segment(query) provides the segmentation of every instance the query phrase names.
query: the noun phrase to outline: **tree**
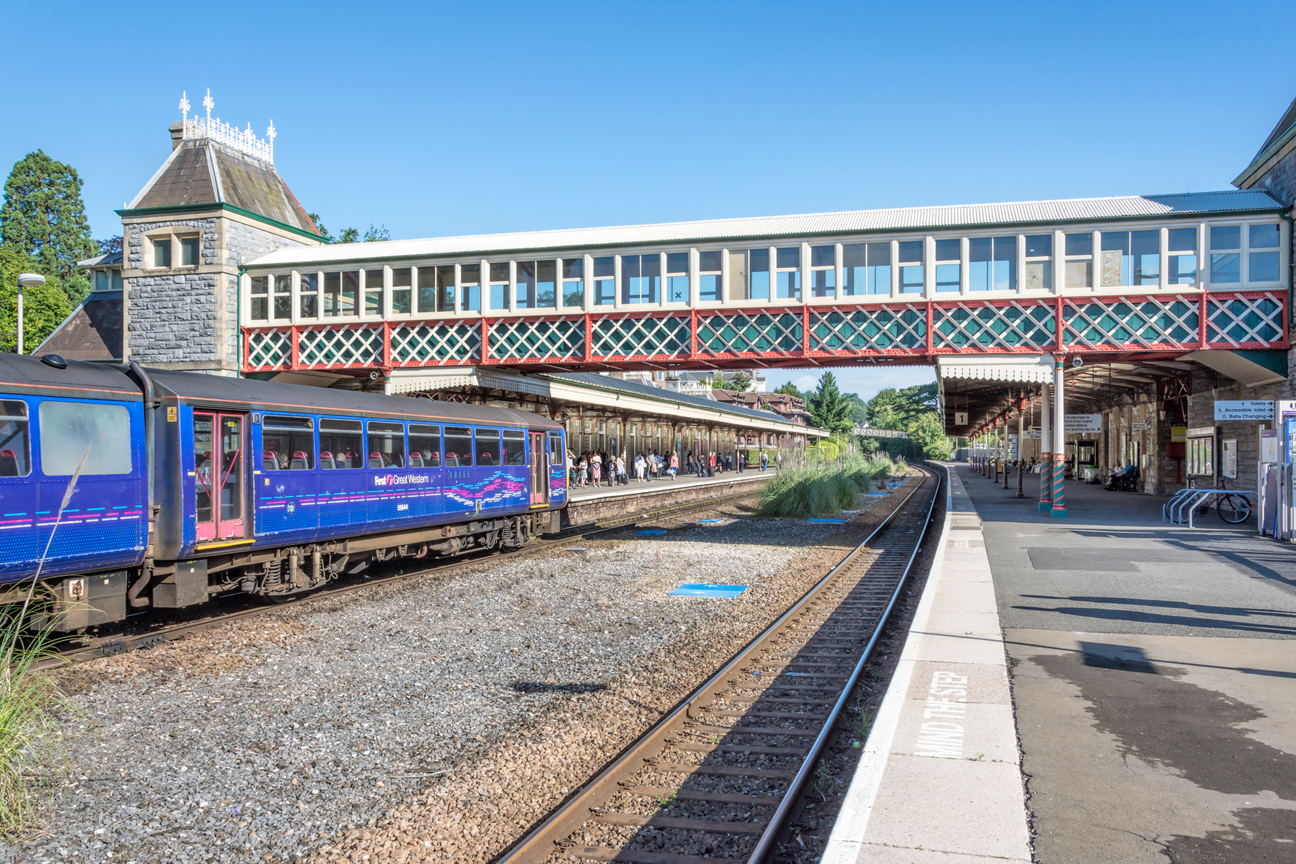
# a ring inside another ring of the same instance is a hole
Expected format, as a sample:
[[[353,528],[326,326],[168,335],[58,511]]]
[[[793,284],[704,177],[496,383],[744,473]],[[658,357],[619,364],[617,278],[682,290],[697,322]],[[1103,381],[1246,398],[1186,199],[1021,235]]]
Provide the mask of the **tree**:
[[[911,455],[916,449],[929,458],[944,458],[951,452],[939,412],[939,397],[936,383],[912,386],[898,390],[891,388],[881,391],[866,404],[871,423],[874,428],[908,431],[910,439],[867,439],[878,441],[881,447],[889,452]]]
[[[840,432],[849,430],[853,427],[850,402],[840,391],[834,376],[830,371],[825,371],[819,380],[817,389],[807,397],[807,407],[811,414],[812,422],[815,426],[833,432]]]
[[[55,273],[46,272],[46,285],[24,288],[24,350],[29,352],[42,342],[70,314],[72,306]],[[41,270],[31,259],[12,248],[0,247],[0,352],[12,352],[16,351],[17,295],[17,278],[20,273]]]
[[[804,402],[807,398],[807,394],[802,392],[794,383],[788,382],[775,390],[774,393],[789,395],[800,399]]]
[[[345,228],[335,237],[329,233],[317,213],[308,213],[307,215],[315,225],[325,244],[384,241],[391,239],[390,234],[384,226],[375,227],[372,223],[362,237],[358,229],[351,227]]]
[[[869,414],[867,404],[858,394],[853,393],[845,394],[851,406],[851,420],[856,427],[861,427],[867,425],[869,418]]]
[[[122,235],[115,235],[108,238],[96,241],[99,248],[99,255],[117,253],[122,251]]]
[[[742,393],[750,389],[752,382],[752,378],[745,372],[741,372],[734,373],[733,377],[728,379],[721,384],[722,389],[729,391]]]
[[[0,240],[4,245],[37,262],[42,274],[57,276],[69,296],[89,293],[88,278],[77,270],[77,262],[98,254],[98,246],[90,235],[81,194],[82,182],[74,169],[37,150],[17,161],[4,184],[4,204],[0,208]]]

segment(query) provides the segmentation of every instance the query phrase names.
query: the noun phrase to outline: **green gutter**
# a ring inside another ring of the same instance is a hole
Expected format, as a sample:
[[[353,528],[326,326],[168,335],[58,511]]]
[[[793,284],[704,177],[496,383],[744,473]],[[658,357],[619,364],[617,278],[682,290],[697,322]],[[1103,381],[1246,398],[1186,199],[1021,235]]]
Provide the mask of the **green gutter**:
[[[322,243],[324,238],[320,235],[269,218],[263,215],[226,203],[216,202],[193,205],[173,205],[154,207],[116,210],[116,214],[122,217],[165,216],[174,214],[219,211],[228,211],[287,231]]]
[[[1230,218],[1283,212],[1283,207],[1225,211],[1204,211],[1180,214],[1062,219],[1041,221],[976,223],[949,225],[912,226],[901,229],[886,228],[776,234],[765,233],[744,235],[706,236],[663,240],[594,244],[506,248],[394,256],[381,254],[328,260],[298,259],[263,265],[249,264],[252,268],[260,267],[267,271],[311,265],[317,268],[325,269],[342,265],[392,261],[457,260],[477,255],[485,258],[520,255],[533,255],[548,252],[604,250],[738,242],[745,243],[761,240],[791,240],[853,236],[892,235],[930,231],[967,231],[989,229],[1005,229],[1047,226],[1146,221],[1195,221],[1207,218]]]

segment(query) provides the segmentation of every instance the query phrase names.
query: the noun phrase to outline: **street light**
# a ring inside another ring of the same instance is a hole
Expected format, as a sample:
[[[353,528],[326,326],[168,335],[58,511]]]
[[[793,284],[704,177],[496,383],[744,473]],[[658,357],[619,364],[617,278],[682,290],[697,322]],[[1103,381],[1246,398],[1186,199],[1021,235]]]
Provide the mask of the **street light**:
[[[34,273],[22,273],[17,278],[18,287],[17,298],[17,348],[16,353],[20,355],[23,353],[23,288],[44,285],[46,281],[44,276]]]

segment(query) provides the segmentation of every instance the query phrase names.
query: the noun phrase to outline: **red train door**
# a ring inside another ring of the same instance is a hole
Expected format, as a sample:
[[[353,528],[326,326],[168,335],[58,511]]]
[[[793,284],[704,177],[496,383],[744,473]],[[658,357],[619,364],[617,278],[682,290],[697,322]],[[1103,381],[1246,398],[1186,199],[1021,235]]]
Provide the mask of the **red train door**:
[[[548,502],[549,490],[547,458],[547,449],[544,445],[543,433],[533,431],[528,433],[529,441],[530,489],[530,506],[545,506]]]
[[[197,541],[202,542],[243,538],[245,534],[244,502],[245,440],[243,415],[195,411],[193,433],[195,510],[197,517]]]

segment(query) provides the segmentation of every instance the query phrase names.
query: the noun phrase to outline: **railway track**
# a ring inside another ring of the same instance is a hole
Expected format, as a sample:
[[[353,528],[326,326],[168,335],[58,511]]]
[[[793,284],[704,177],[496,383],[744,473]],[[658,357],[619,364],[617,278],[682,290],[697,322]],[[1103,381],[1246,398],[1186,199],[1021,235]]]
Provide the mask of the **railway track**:
[[[759,490],[748,489],[737,493],[644,511],[569,529],[547,540],[538,540],[518,549],[501,552],[480,553],[450,560],[440,565],[409,572],[399,572],[325,589],[295,598],[294,603],[307,602],[358,592],[379,585],[386,585],[434,574],[445,575],[487,560],[501,560],[517,556],[531,555],[635,526],[643,522],[721,505],[757,494]],[[69,641],[58,655],[41,662],[40,669],[76,663],[150,647],[219,626],[273,612],[281,607],[273,604],[257,604],[238,609],[213,613],[173,623],[141,625],[127,621],[123,631],[88,640]]]
[[[940,478],[925,468],[923,480],[860,545],[768,629],[500,858],[499,864],[611,861],[651,864],[735,864],[768,860],[849,696],[865,666],[918,555],[938,497]]]

